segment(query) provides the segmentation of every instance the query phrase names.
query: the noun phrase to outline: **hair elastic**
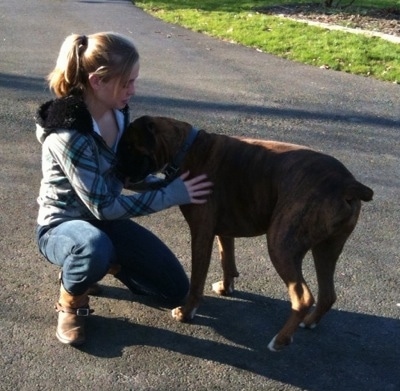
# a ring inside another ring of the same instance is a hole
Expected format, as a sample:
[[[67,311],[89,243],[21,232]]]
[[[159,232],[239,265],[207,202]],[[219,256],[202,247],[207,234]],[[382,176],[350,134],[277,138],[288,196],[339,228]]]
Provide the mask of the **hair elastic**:
[[[78,38],[80,38],[80,42],[78,46],[78,50],[79,56],[85,51],[88,45],[88,37],[86,35],[82,35]]]

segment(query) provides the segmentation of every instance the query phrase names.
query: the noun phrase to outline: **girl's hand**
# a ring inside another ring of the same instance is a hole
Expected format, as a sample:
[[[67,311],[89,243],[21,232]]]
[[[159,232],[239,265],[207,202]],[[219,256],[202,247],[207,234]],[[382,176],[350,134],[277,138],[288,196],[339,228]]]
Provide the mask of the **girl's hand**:
[[[183,180],[190,197],[191,203],[196,204],[204,204],[207,200],[207,196],[212,193],[212,189],[213,183],[207,180],[207,175],[203,174],[197,176],[190,179],[186,180],[189,176],[190,172],[188,171],[184,173],[179,177]]]

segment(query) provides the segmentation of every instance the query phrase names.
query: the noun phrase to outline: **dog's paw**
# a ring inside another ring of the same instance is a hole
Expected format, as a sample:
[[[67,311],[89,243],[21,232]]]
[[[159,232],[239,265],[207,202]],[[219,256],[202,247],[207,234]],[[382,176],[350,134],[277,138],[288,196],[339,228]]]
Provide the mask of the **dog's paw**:
[[[173,318],[178,321],[183,322],[187,321],[186,320],[182,310],[182,307],[177,307],[173,309],[172,309],[171,313]]]
[[[315,316],[315,312],[310,312],[312,313],[307,314],[299,326],[303,328],[312,329],[314,329],[317,325],[316,317]]]
[[[228,296],[232,294],[234,290],[233,286],[232,285],[230,286],[226,289],[222,280],[218,282],[212,284],[212,290],[219,295],[226,296]]]
[[[180,322],[185,322],[189,321],[193,319],[196,313],[197,308],[194,308],[190,313],[186,315],[184,311],[183,307],[176,307],[171,311],[172,317],[176,320]]]
[[[313,329],[318,325],[315,323],[308,324],[304,322],[301,322],[299,326],[302,328]]]
[[[291,337],[286,341],[283,343],[277,343],[277,336],[279,335],[276,335],[270,342],[268,345],[268,349],[273,352],[278,352],[284,349],[285,347],[293,342],[293,337]]]

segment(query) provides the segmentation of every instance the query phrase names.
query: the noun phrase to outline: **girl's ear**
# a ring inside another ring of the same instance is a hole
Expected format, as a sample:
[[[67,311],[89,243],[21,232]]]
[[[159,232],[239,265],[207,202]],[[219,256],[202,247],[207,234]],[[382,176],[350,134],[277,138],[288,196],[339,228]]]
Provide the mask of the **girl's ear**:
[[[88,78],[90,86],[95,90],[96,90],[100,87],[101,83],[101,80],[99,76],[95,74],[89,74],[89,76]]]

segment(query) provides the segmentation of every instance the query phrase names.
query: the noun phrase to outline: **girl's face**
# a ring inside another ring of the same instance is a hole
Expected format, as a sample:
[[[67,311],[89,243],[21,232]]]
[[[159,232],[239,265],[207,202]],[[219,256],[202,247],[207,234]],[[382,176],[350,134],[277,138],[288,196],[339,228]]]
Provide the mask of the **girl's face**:
[[[120,80],[112,79],[106,82],[99,80],[97,86],[93,88],[96,99],[100,102],[98,102],[111,109],[121,109],[125,107],[128,103],[130,99],[134,96],[135,92],[135,82],[139,75],[139,61],[133,67],[130,74],[129,79],[122,86]]]

